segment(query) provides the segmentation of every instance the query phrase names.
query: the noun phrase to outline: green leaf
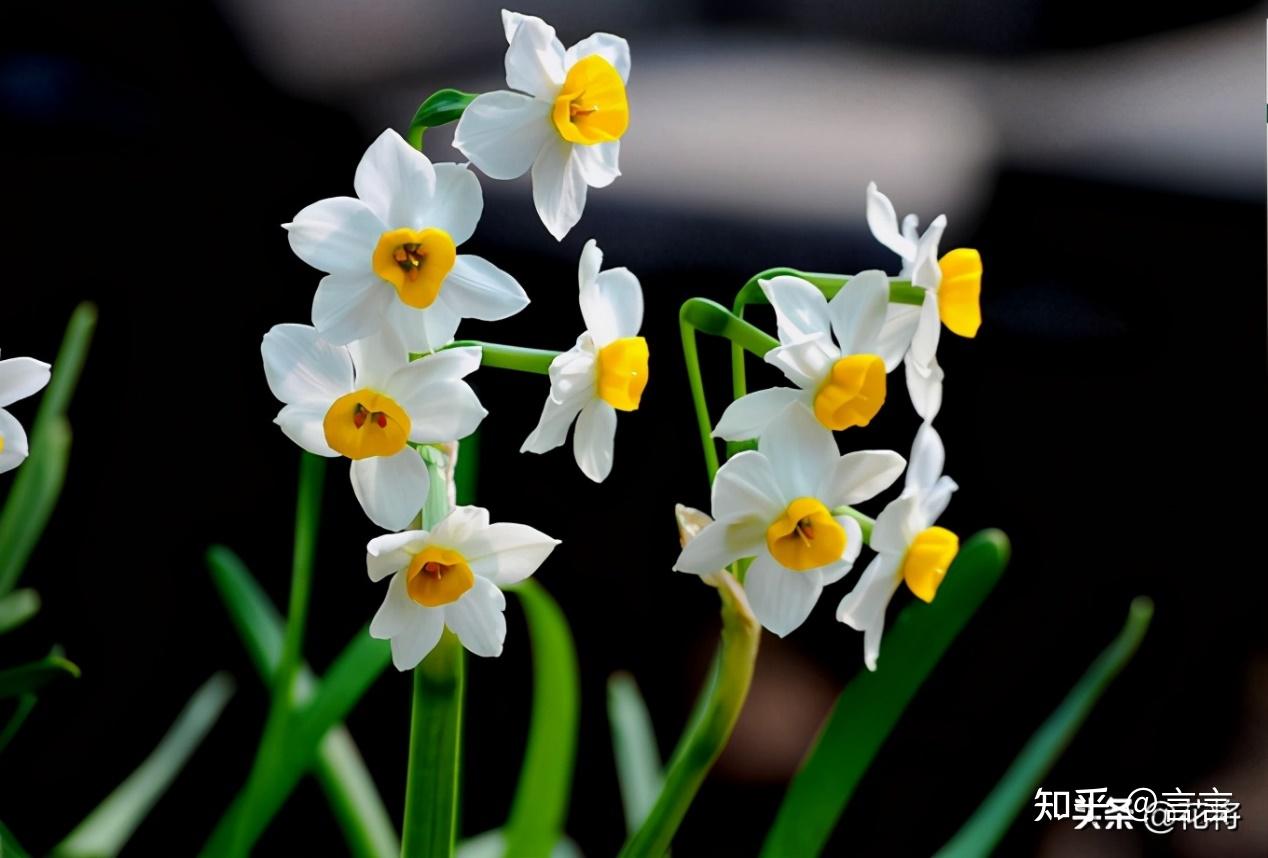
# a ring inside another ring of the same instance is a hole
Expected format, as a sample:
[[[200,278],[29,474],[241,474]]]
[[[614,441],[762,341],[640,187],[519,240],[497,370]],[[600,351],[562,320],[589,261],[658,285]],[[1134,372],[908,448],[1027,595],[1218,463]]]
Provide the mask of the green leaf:
[[[841,692],[816,742],[790,786],[760,854],[766,858],[819,855],[863,775],[912,698],[965,624],[997,583],[1008,559],[1009,545],[1003,532],[987,529],[965,542],[932,603],[914,602],[903,611],[885,635],[877,672],[863,671]]]
[[[421,149],[424,130],[453,122],[459,118],[477,94],[461,92],[455,89],[447,88],[435,92],[420,105],[410,123],[406,138],[415,148]]]
[[[1147,631],[1153,612],[1153,602],[1145,597],[1138,597],[1131,603],[1126,622],[1119,634],[1097,658],[1053,713],[1034,734],[994,789],[970,819],[937,855],[941,858],[971,858],[990,855],[1007,832],[1016,816],[1033,797],[1036,790],[1073,738],[1107,687],[1132,658]]]
[[[38,699],[32,692],[19,696],[17,703],[4,728],[0,733],[0,752],[7,747],[28,717],[33,709]]]
[[[38,689],[63,676],[79,677],[80,671],[78,667],[60,655],[51,654],[43,659],[0,671],[0,698],[18,696]]]
[[[70,430],[65,414],[85,359],[97,317],[95,306],[82,302],[72,314],[52,369],[50,381],[42,395],[38,411],[30,433],[30,456],[18,470],[0,518],[0,595],[8,593],[15,585],[52,512],[63,483],[70,443]]]
[[[11,832],[3,823],[0,823],[0,858],[30,858],[29,853],[23,849]]]
[[[400,853],[399,841],[393,825],[352,737],[340,723],[322,737],[312,769],[325,794],[352,854],[358,858],[393,858]],[[239,558],[224,546],[214,546],[208,551],[207,560],[215,585],[261,679],[267,683],[273,674],[281,654],[283,630],[281,617]],[[320,684],[306,665],[301,665],[296,688],[296,703],[304,704],[311,700]]]
[[[345,664],[341,674],[329,673],[325,682],[314,677],[308,667],[301,667],[294,698],[313,719],[302,725],[300,717],[290,730],[289,751],[278,768],[267,807],[256,807],[250,828],[262,831],[299,781],[309,762],[341,827],[350,850],[357,858],[389,858],[400,853],[397,835],[353,739],[340,723],[342,715],[333,718],[323,735],[311,739],[329,718],[331,710],[349,710],[386,667],[391,656],[384,641],[375,641],[363,630],[335,664]],[[281,617],[236,554],[222,546],[213,546],[206,556],[216,588],[261,679],[268,682],[281,654]],[[232,815],[242,806],[237,803],[216,830],[223,837]],[[313,716],[313,699],[323,696],[322,710]],[[317,741],[317,759],[311,759],[312,745],[310,741]],[[332,676],[341,688],[327,684]],[[336,696],[326,688],[344,692]],[[365,674],[349,678],[349,672]]]
[[[608,683],[608,710],[617,772],[628,833],[633,834],[643,822],[663,787],[664,779],[662,764],[649,713],[633,677],[626,673],[618,673],[611,676]]]
[[[534,675],[532,712],[526,752],[509,818],[504,830],[508,855],[547,858],[561,838],[569,804],[574,763],[579,712],[579,687],[577,657],[571,633],[563,613],[556,602],[538,582],[528,579],[510,588],[519,598],[525,612],[531,643]]]
[[[117,855],[175,778],[217,720],[234,691],[232,679],[224,672],[214,675],[202,685],[185,706],[170,729],[147,759],[125,780],[78,826],[52,851],[55,858],[110,858]]]
[[[27,588],[14,591],[6,596],[0,599],[0,634],[14,630],[27,622],[37,614],[41,606],[40,597],[35,590]]]
[[[467,839],[458,844],[456,852],[457,858],[516,858],[515,854],[507,851],[505,838],[501,829],[494,829]],[[582,853],[574,842],[566,837],[562,837],[550,851],[549,858],[582,858]]]

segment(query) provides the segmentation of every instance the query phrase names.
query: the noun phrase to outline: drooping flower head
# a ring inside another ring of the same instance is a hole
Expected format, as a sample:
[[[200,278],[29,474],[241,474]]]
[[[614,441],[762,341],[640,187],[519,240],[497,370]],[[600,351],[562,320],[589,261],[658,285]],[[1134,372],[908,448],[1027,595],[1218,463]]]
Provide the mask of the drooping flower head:
[[[649,353],[646,340],[638,335],[643,315],[643,295],[638,279],[625,267],[600,271],[603,255],[593,238],[583,248],[579,268],[579,303],[587,329],[578,339],[575,347],[553,359],[550,368],[550,391],[538,424],[522,445],[521,452],[543,453],[562,445],[574,420],[574,456],[583,474],[599,483],[609,475],[613,461],[617,411],[636,411],[648,380]]]
[[[407,526],[427,500],[429,478],[424,463],[409,443],[426,444],[458,440],[472,433],[487,413],[464,378],[479,366],[482,352],[478,347],[446,349],[410,363],[406,349],[391,331],[344,346],[331,344],[308,325],[284,324],[275,326],[263,339],[262,350],[265,372],[272,393],[285,404],[274,420],[288,437],[304,449],[319,456],[350,458],[352,488],[369,518],[384,529],[399,530]]]
[[[509,45],[504,62],[509,89],[480,95],[466,107],[455,131],[453,144],[482,171],[494,179],[514,179],[531,169],[535,205],[545,227],[560,241],[582,216],[588,187],[604,188],[619,176],[619,144],[630,119],[625,87],[630,69],[629,46],[623,38],[598,32],[565,50],[552,27],[539,18],[503,10],[503,24]]]
[[[403,671],[415,667],[437,643],[447,625],[471,653],[488,657],[501,655],[506,632],[505,599],[500,587],[526,579],[538,569],[559,541],[525,525],[505,523],[490,524],[487,510],[472,506],[459,506],[428,530],[414,530],[377,537],[367,545],[367,569],[373,582],[392,574],[385,600],[370,625],[371,636],[390,640],[394,666]]]
[[[982,264],[978,250],[958,247],[938,259],[938,246],[947,221],[944,215],[936,217],[922,235],[918,231],[918,220],[915,215],[906,215],[900,229],[893,203],[870,182],[867,191],[867,221],[875,238],[900,256],[902,263],[900,277],[909,279],[912,285],[925,290],[925,299],[920,307],[894,303],[890,307],[881,339],[885,343],[900,343],[904,349],[907,381],[913,405],[923,419],[932,420],[941,406],[943,372],[937,361],[936,353],[942,323],[959,336],[974,337],[981,324],[980,299]]]
[[[28,357],[18,357],[0,360],[0,474],[14,469],[26,459],[29,453],[28,439],[22,424],[7,411],[6,407],[39,391],[48,383],[51,375],[50,364]]]
[[[820,290],[800,277],[784,275],[759,282],[776,313],[780,345],[766,354],[765,361],[779,368],[797,388],[779,387],[750,393],[730,404],[712,434],[728,440],[742,440],[759,436],[769,420],[789,402],[801,402],[831,431],[867,425],[883,405],[886,395],[886,373],[898,365],[906,346],[879,339],[889,303],[889,281],[882,271],[861,271],[828,302]]]
[[[944,510],[957,486],[952,479],[942,474],[945,452],[941,439],[930,423],[923,423],[914,440],[904,490],[901,496],[887,505],[876,519],[869,544],[877,553],[851,592],[845,596],[838,607],[837,619],[864,633],[864,659],[869,670],[875,670],[889,601],[904,581],[918,598],[930,603],[960,547],[957,534],[933,525]]]
[[[461,319],[500,320],[518,312],[530,302],[515,278],[478,256],[457,254],[457,247],[470,238],[482,213],[483,201],[478,179],[466,167],[450,163],[435,164],[389,129],[370,146],[358,165],[354,181],[357,197],[334,197],[307,206],[286,227],[292,249],[303,261],[329,275],[323,277],[313,300],[313,323],[324,339],[338,345],[371,336],[389,326],[409,349],[421,352],[436,350],[452,340]]]
[[[832,433],[825,429],[802,403],[787,404],[760,434],[758,450],[738,453],[719,469],[712,490],[712,522],[687,543],[674,566],[675,570],[707,576],[740,558],[754,557],[743,583],[754,614],[764,627],[782,636],[799,627],[816,603],[824,587],[847,574],[862,547],[862,534],[857,520],[835,510],[869,499],[890,486],[902,472],[905,460],[893,451],[859,451],[840,456]]]

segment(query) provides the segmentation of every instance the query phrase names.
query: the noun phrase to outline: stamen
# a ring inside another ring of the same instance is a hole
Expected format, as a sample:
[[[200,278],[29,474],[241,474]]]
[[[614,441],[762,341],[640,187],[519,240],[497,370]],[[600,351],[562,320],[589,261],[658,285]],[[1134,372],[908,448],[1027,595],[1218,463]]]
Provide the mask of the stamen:
[[[814,538],[814,528],[812,522],[807,518],[803,518],[798,523],[796,529],[802,540],[808,545]]]
[[[354,411],[353,420],[355,427],[359,429],[365,424],[368,411],[360,404],[357,405]]]
[[[376,412],[374,416],[375,421],[380,428],[387,428],[387,418],[385,412]]]
[[[580,105],[576,102],[572,102],[569,106],[570,117],[574,120],[579,117],[589,116],[599,110],[598,106],[585,107]]]
[[[423,572],[433,577],[439,581],[442,577],[441,565],[438,562],[430,561],[423,564]]]

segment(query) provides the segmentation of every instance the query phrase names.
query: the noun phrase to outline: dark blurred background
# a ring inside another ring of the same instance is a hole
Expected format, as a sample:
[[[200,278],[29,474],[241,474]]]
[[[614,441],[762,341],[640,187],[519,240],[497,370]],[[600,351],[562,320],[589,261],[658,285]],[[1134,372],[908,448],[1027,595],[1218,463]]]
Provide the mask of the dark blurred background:
[[[716,596],[692,577],[675,573],[674,502],[707,507],[707,489],[680,358],[675,309],[689,295],[728,301],[748,275],[775,264],[840,272],[898,265],[866,232],[863,188],[873,178],[902,211],[949,215],[945,247],[978,246],[986,262],[983,329],[975,342],[943,337],[946,401],[938,422],[960,490],[944,521],[962,534],[997,525],[1014,541],[1010,571],[912,704],[843,818],[828,854],[923,855],[945,842],[1121,623],[1132,595],[1154,596],[1158,614],[1138,658],[1108,692],[1046,786],[1231,790],[1246,814],[1240,831],[1169,837],[1035,824],[1024,810],[1001,855],[1268,855],[1268,662],[1263,551],[1265,324],[1263,168],[1259,149],[1262,7],[1225,0],[1129,15],[1092,2],[582,2],[546,0],[520,10],[547,18],[567,45],[599,29],[626,35],[632,45],[631,123],[617,183],[591,195],[582,223],[557,245],[535,217],[527,182],[483,182],[487,211],[468,249],[515,273],[534,300],[522,315],[464,336],[565,349],[580,330],[574,270],[586,238],[643,280],[653,377],[641,411],[621,419],[615,473],[600,487],[581,477],[567,448],[541,458],[516,452],[540,412],[545,380],[484,369],[474,378],[486,407],[478,501],[498,520],[527,521],[565,540],[539,576],[571,619],[583,671],[582,729],[569,832],[587,856],[613,855],[624,836],[604,705],[607,676],[632,671],[648,700],[663,754],[676,740],[717,636]],[[437,88],[502,89],[503,38],[497,3],[220,0],[147,9],[114,5],[9,4],[1,14],[0,89],[4,354],[52,358],[73,304],[86,297],[101,306],[99,331],[70,415],[76,438],[65,495],[23,581],[45,600],[38,620],[4,641],[6,664],[61,642],[84,676],[50,689],[0,764],[0,816],[32,850],[49,849],[147,754],[191,692],[216,669],[230,669],[240,688],[222,720],[128,847],[129,855],[192,855],[247,775],[267,702],[201,562],[210,542],[233,546],[279,604],[286,597],[297,450],[270,422],[278,407],[263,382],[257,342],[275,322],[306,322],[318,274],[291,255],[280,225],[310,201],[349,192],[358,156],[384,126],[403,130],[420,100]],[[861,637],[831,619],[846,584],[833,587],[808,623],[784,642],[766,635],[752,695],[733,742],[681,828],[674,855],[755,855],[789,778],[838,688],[862,667]],[[529,715],[529,646],[514,599],[505,657],[470,662],[463,832],[474,834],[502,824],[513,790]],[[375,532],[351,496],[344,461],[331,461],[306,652],[320,670],[371,617],[384,592],[364,577],[363,544]],[[391,672],[378,681],[348,721],[394,817],[403,805],[410,678]],[[306,780],[260,842],[260,855],[340,854],[343,844],[318,789]],[[916,425],[895,375],[895,406],[847,443],[907,450]],[[726,347],[704,345],[716,416],[724,405]],[[432,159],[457,160],[448,129],[427,135]],[[29,426],[34,400],[13,409]]]

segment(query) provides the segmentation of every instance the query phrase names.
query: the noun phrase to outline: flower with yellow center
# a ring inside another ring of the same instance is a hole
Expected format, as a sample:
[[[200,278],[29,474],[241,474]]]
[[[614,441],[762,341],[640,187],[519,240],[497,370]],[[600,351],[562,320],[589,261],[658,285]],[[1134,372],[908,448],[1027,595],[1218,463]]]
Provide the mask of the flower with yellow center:
[[[849,571],[863,544],[859,523],[846,514],[833,515],[836,508],[870,499],[890,486],[902,472],[906,461],[893,451],[859,451],[840,456],[832,433],[824,428],[803,403],[788,403],[763,429],[757,450],[738,453],[719,469],[712,490],[712,521],[686,543],[674,569],[707,577],[738,559],[752,557],[743,585],[755,616],[765,628],[782,637],[800,625],[816,603],[825,585],[836,582]]]
[[[275,326],[264,338],[261,349],[269,388],[284,405],[274,421],[303,449],[320,456],[350,458],[352,488],[369,518],[381,527],[397,531],[407,526],[425,503],[430,479],[420,456],[410,445],[455,441],[473,432],[487,413],[464,378],[479,366],[482,352],[478,347],[446,349],[410,363],[407,350],[391,331],[346,346],[330,344],[310,326],[285,324]]]
[[[394,666],[401,671],[412,669],[432,650],[447,625],[467,649],[478,656],[500,656],[506,634],[505,599],[500,587],[524,580],[538,569],[559,541],[525,525],[506,523],[490,524],[487,510],[472,506],[459,506],[428,530],[414,530],[377,537],[367,545],[367,569],[372,582],[392,576],[384,602],[371,622],[370,633],[374,638],[390,640]]]
[[[626,89],[630,66],[629,46],[623,38],[598,32],[565,50],[552,27],[539,18],[503,10],[503,22],[508,45],[505,62],[508,89],[479,95],[466,107],[455,131],[453,144],[479,169],[494,179],[513,179],[531,170],[534,202],[545,227],[560,241],[582,216],[588,187],[604,188],[619,176],[619,145],[630,121]]]
[[[938,246],[946,224],[945,215],[938,215],[921,235],[916,215],[906,215],[900,228],[893,203],[871,183],[867,190],[867,221],[875,239],[900,256],[903,265],[898,276],[925,290],[925,299],[921,307],[902,304],[891,304],[881,335],[881,341],[888,348],[899,347],[903,350],[908,388],[914,407],[923,419],[932,420],[940,409],[944,374],[937,361],[936,352],[942,324],[960,336],[974,338],[981,324],[980,299],[982,264],[978,251],[966,248],[954,249],[938,259]]]
[[[5,408],[15,402],[28,397],[42,389],[50,379],[51,369],[49,364],[29,357],[18,357],[0,360],[0,473],[9,471],[19,466],[29,454],[28,439],[22,424]]]
[[[838,607],[837,619],[864,633],[864,659],[869,670],[876,670],[887,606],[903,581],[918,598],[930,603],[958,551],[959,541],[955,533],[934,524],[947,505],[957,486],[950,478],[942,475],[945,453],[941,439],[931,425],[925,422],[914,439],[904,492],[879,514],[871,534],[870,545],[877,553],[851,592],[845,596]]]
[[[637,335],[643,317],[643,297],[638,279],[624,267],[600,272],[603,255],[594,239],[583,247],[579,268],[580,308],[587,328],[572,349],[557,356],[549,367],[551,387],[538,424],[521,447],[521,452],[544,453],[565,443],[569,426],[576,421],[573,439],[574,456],[582,472],[596,483],[605,480],[613,464],[617,411],[636,411],[648,380],[649,351],[645,339]]]
[[[903,348],[881,344],[880,334],[889,301],[889,281],[882,271],[865,271],[852,278],[829,302],[818,288],[798,277],[783,275],[759,283],[776,312],[780,345],[766,354],[765,361],[779,368],[796,387],[776,387],[748,394],[731,403],[712,433],[727,440],[743,440],[759,436],[769,420],[790,402],[800,402],[810,409],[822,425],[832,431],[867,425],[886,401],[886,374],[902,360]]]
[[[500,320],[521,311],[530,301],[515,279],[479,256],[457,254],[457,248],[472,235],[484,207],[478,179],[465,166],[449,163],[434,163],[389,129],[368,148],[357,169],[354,184],[357,196],[325,199],[304,208],[286,228],[293,252],[310,265],[326,273],[313,299],[312,322],[326,341],[343,345],[390,327],[412,352],[434,351],[452,340],[461,319]]]

